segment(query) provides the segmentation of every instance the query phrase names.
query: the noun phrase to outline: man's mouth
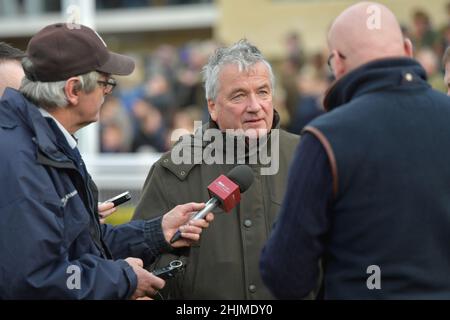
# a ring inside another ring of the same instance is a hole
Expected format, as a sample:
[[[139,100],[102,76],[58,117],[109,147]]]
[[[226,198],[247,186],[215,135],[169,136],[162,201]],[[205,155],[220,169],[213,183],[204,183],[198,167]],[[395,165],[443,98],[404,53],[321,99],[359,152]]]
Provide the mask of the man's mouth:
[[[246,120],[245,123],[251,123],[249,124],[256,123],[264,120],[262,119],[253,119],[251,120]]]

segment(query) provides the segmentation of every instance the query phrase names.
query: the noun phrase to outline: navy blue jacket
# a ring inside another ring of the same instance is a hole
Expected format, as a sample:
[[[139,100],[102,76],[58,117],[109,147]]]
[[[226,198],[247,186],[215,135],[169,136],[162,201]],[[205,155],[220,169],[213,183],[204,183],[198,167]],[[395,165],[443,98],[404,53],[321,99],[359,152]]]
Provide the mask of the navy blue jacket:
[[[360,67],[338,81],[328,94],[326,101],[330,112],[318,118],[307,126],[290,171],[286,197],[279,217],[261,258],[261,273],[266,284],[278,298],[302,298],[317,286],[319,278],[319,262],[324,267],[323,297],[330,299],[448,299],[450,295],[450,279],[448,275],[450,264],[449,244],[450,240],[450,148],[450,98],[432,89],[426,82],[424,69],[412,59],[399,58],[375,61]],[[380,276],[379,288],[374,288],[376,275]]]
[[[161,232],[161,217],[150,221],[136,221],[116,227],[101,225],[98,220],[96,188],[89,176],[85,180],[79,169],[58,144],[55,134],[37,108],[18,92],[8,88],[0,102],[0,249],[0,299],[127,299],[133,294],[137,285],[137,278],[131,267],[123,259],[127,257],[138,257],[150,262],[161,252],[169,248]],[[70,289],[73,282],[74,268],[81,271],[80,288]]]

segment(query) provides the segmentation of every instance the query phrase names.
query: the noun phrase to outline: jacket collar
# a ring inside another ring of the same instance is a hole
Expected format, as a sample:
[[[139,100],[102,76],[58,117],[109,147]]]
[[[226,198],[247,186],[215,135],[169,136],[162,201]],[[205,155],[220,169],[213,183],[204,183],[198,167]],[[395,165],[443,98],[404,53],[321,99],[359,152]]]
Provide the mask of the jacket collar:
[[[49,118],[53,120],[56,124],[56,125],[59,130],[63,135],[65,139],[65,140],[72,150],[73,149],[77,147],[77,141],[75,137],[69,133],[65,127],[52,115],[47,111],[45,109],[39,108],[39,112],[41,113],[44,118]]]
[[[326,95],[324,101],[325,110],[330,111],[339,106],[347,103],[357,97],[364,94],[402,85],[419,86],[429,86],[426,82],[426,74],[424,69],[415,60],[408,58],[398,58],[382,59],[370,62],[352,71],[336,82],[331,86]]]
[[[252,156],[258,157],[259,152],[263,151],[270,152],[271,146],[270,142],[272,135],[271,136],[272,131],[268,133],[267,139],[258,139],[257,144],[252,147],[249,146],[247,139],[245,139],[245,154],[243,159],[237,159],[238,153],[236,149],[238,144],[237,142],[240,138],[233,136],[229,136],[226,132],[222,132],[222,136],[225,138],[224,141],[228,139],[235,139],[234,147],[233,154],[236,162],[243,161],[247,162]],[[280,117],[277,111],[274,109],[273,122],[271,130],[280,129]],[[214,120],[210,119],[209,123],[204,126],[202,130],[214,128],[219,130],[218,124]],[[211,141],[207,141],[203,140],[203,148],[215,148],[215,143]],[[222,145],[224,156],[226,156],[228,150],[226,145]]]
[[[193,138],[185,141],[182,136],[176,145],[181,148],[184,146],[191,149],[189,150],[194,154],[196,149],[202,155],[204,149],[212,146],[214,144],[212,142],[203,139],[203,133],[208,129],[219,129],[217,123],[210,119],[210,121],[197,130],[195,134],[190,136]],[[173,173],[179,180],[184,181],[188,177],[190,172],[197,164],[194,160],[189,164],[176,164],[171,160],[172,152],[174,151],[172,148],[172,151],[168,152],[162,156],[161,161],[161,165]],[[274,110],[274,119],[272,129],[280,129],[280,117],[278,113]],[[267,142],[270,140],[270,136],[265,142],[270,149],[271,144]],[[201,131],[201,137],[197,134]],[[248,149],[245,156],[248,157]],[[225,148],[223,152],[226,152]]]
[[[72,163],[67,156],[58,149],[56,137],[44,118],[39,111],[37,106],[29,101],[18,91],[10,88],[7,88],[2,98],[2,110],[0,112],[0,125],[5,126],[15,126],[19,120],[28,127],[34,136],[32,139],[37,146],[40,152],[45,157],[49,158],[46,164],[50,164],[54,162],[60,163],[56,166],[60,167],[62,163]],[[44,160],[41,154],[38,159]],[[15,114],[20,119],[14,119]]]

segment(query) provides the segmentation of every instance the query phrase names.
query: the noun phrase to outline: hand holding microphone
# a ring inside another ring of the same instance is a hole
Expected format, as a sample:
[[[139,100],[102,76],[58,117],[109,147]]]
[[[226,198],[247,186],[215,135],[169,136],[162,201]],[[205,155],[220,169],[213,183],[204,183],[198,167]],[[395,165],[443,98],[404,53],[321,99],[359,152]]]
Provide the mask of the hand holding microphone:
[[[190,220],[202,219],[210,212],[218,206],[227,212],[231,211],[241,200],[241,193],[245,192],[252,184],[254,178],[252,170],[248,165],[239,165],[231,170],[227,175],[221,175],[208,186],[208,190],[211,197],[204,208],[196,213]],[[177,241],[181,238],[181,232],[179,229],[170,240],[171,244]]]

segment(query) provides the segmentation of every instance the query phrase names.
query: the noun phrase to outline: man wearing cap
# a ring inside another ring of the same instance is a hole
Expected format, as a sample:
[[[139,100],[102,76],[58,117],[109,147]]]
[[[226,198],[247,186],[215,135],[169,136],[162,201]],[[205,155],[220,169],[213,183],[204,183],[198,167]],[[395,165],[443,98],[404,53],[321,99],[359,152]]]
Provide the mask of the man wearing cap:
[[[101,38],[92,30],[83,26],[72,29],[63,24],[55,24],[46,27],[34,36],[29,43],[23,65],[25,76],[19,91],[8,88],[0,102],[0,182],[0,274],[0,299],[127,299],[153,296],[166,283],[143,269],[143,260],[149,264],[159,254],[172,248],[167,242],[179,227],[187,222],[191,213],[203,208],[203,204],[192,203],[178,206],[163,216],[147,221],[136,221],[116,227],[100,224],[97,205],[97,190],[79,154],[73,134],[80,129],[98,120],[99,112],[105,96],[114,88],[115,82],[111,75],[128,75],[134,70],[134,63],[130,58],[110,52]],[[197,240],[202,229],[209,224],[204,220],[198,220],[181,227],[184,238],[171,246],[176,247],[186,246]],[[110,210],[113,204],[102,205],[101,210]]]

